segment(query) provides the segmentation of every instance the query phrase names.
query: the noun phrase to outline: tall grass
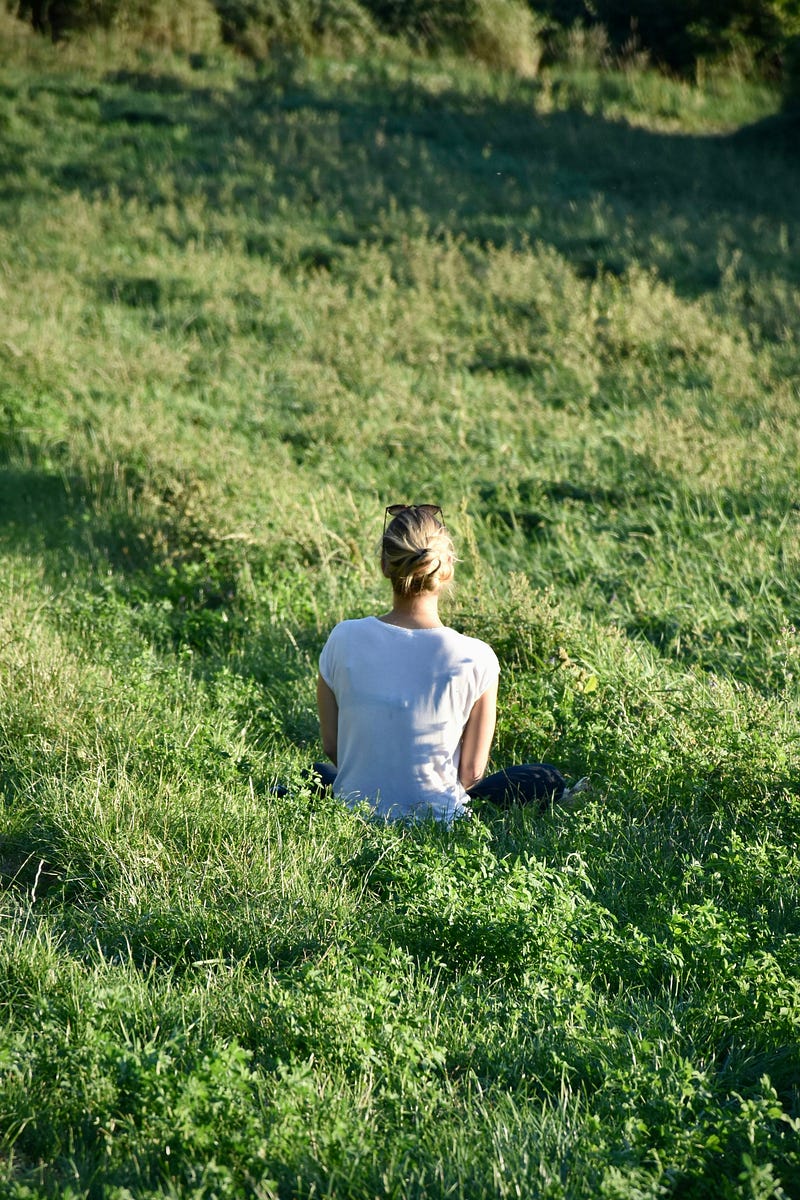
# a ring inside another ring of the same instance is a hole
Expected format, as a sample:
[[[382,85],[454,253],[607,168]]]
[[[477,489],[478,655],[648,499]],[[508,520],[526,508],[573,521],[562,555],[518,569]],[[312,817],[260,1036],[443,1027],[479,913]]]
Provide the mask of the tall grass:
[[[1,1180],[8,1196],[287,1196],[777,1197],[798,1194],[798,927],[797,342],[800,331],[796,163],[784,146],[777,94],[757,85],[695,87],[638,70],[544,69],[532,80],[441,57],[272,57],[256,67],[217,49],[204,60],[102,38],[50,48],[6,24],[0,103],[3,167],[0,197],[0,863],[4,933],[0,949]],[[578,813],[482,810],[456,829],[381,827],[311,792],[302,769],[319,752],[314,707],[315,658],[332,622],[387,603],[374,559],[384,503],[405,499],[441,501],[462,558],[448,620],[496,646],[503,669],[495,763],[543,757],[594,779],[594,795]]]

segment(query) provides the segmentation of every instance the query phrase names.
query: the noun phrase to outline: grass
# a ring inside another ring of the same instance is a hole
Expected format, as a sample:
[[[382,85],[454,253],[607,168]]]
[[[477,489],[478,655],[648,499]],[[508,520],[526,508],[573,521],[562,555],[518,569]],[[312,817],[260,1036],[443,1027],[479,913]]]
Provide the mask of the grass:
[[[798,1195],[798,924],[797,343],[800,332],[797,177],[777,94],[741,83],[692,87],[645,72],[545,71],[528,83],[449,59],[273,59],[258,68],[219,53],[198,61],[99,40],[52,48],[6,25],[0,92],[0,552],[1,1026],[0,1180],[9,1197],[287,1196],[780,1197]],[[493,812],[454,829],[380,827],[310,794],[301,770],[319,750],[313,700],[316,656],[332,623],[386,603],[373,558],[384,504],[397,498],[441,501],[460,547],[459,582],[447,619],[494,644],[503,668],[495,762],[542,758],[594,779],[594,797],[577,813]]]

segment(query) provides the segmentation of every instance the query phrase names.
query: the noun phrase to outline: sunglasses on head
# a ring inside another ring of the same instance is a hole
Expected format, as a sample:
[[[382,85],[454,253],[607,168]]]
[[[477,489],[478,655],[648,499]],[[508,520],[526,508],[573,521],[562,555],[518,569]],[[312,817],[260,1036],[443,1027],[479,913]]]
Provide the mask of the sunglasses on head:
[[[413,510],[436,519],[444,524],[442,508],[438,505],[430,504],[394,504],[386,507],[384,519],[384,535],[389,521],[407,510]]]

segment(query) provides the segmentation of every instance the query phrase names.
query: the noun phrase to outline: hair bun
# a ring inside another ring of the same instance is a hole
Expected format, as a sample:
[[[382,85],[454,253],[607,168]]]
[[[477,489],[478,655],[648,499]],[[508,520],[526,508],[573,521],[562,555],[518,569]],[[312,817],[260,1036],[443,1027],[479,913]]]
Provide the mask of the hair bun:
[[[394,591],[401,595],[410,595],[435,590],[441,583],[449,580],[450,575],[440,581],[440,574],[447,563],[452,563],[454,559],[453,545],[446,527],[430,513],[409,507],[396,515],[385,531],[382,544],[382,563],[385,574],[391,580]]]

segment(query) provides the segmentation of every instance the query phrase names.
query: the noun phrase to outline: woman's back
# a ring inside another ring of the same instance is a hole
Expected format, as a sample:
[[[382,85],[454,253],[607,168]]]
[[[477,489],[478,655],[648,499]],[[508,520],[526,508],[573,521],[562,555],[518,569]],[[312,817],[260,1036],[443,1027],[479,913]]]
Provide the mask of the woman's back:
[[[427,628],[407,628],[373,616],[342,622],[333,629],[320,658],[320,676],[335,695],[338,706],[338,730],[336,794],[352,805],[366,799],[378,815],[396,817],[428,815],[447,821],[466,811],[468,796],[458,777],[462,732],[477,699],[496,681],[500,666],[490,646],[441,625]]]

